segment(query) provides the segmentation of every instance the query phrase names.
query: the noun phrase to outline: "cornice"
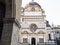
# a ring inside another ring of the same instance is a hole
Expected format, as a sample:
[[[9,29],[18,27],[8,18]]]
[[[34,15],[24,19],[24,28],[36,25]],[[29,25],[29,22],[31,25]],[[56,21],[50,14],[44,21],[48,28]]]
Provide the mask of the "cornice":
[[[21,26],[18,20],[16,18],[14,22],[20,29],[21,27]]]
[[[15,20],[15,18],[5,18],[3,19],[4,23],[13,23]]]

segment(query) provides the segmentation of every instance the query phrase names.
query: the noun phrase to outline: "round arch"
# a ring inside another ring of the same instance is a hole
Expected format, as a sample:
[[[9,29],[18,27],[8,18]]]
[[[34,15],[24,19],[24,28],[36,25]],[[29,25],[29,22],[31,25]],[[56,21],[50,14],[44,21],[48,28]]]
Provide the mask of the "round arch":
[[[31,45],[36,45],[36,39],[33,37],[31,40]]]

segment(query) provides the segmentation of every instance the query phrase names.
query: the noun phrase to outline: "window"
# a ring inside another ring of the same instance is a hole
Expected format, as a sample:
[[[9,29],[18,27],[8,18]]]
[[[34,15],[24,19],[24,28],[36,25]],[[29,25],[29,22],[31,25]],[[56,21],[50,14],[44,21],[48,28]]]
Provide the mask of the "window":
[[[31,11],[35,11],[35,8],[32,8]]]
[[[27,43],[28,41],[28,39],[27,38],[23,38],[23,43]]]
[[[44,38],[39,38],[39,43],[44,43]]]
[[[33,32],[37,30],[37,28],[38,28],[36,24],[31,24],[30,26],[30,30]]]
[[[59,31],[55,32],[58,33],[59,33]]]
[[[49,34],[49,40],[51,40],[51,34]]]

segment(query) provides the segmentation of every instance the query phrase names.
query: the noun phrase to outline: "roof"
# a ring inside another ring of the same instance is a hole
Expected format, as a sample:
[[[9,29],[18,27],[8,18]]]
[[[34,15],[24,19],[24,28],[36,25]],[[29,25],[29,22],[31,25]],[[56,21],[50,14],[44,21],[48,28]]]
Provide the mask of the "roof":
[[[50,22],[46,20],[46,27],[51,27],[49,23]]]
[[[46,27],[52,27],[48,24],[46,24]]]
[[[36,5],[41,6],[36,2],[29,2],[29,5]]]

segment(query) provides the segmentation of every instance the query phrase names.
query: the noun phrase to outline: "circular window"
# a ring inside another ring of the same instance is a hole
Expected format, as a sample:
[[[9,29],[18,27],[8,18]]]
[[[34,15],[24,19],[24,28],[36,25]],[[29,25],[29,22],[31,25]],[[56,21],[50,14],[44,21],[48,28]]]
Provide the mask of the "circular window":
[[[30,30],[34,32],[35,30],[36,32],[37,26],[36,24],[35,24],[31,24],[30,26]]]

